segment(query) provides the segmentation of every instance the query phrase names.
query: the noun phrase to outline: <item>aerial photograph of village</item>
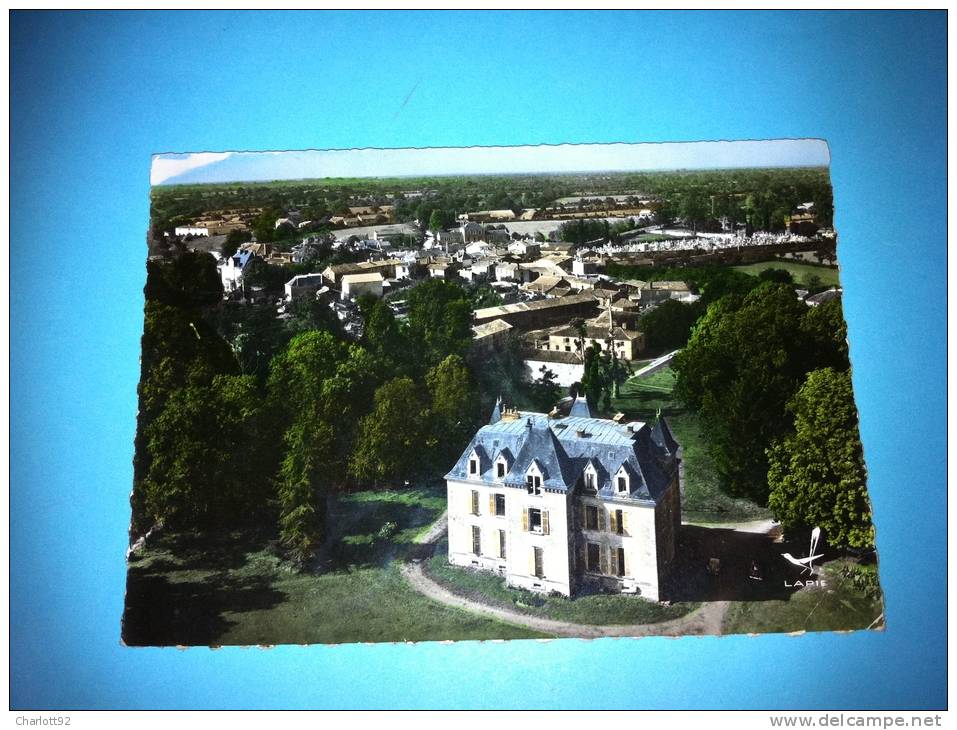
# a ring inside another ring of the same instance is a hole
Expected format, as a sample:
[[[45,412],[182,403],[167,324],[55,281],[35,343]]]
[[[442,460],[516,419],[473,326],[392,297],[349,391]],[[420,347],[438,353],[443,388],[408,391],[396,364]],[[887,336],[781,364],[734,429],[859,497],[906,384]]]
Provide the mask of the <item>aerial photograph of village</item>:
[[[164,154],[153,157],[144,282],[144,321],[122,641],[129,646],[202,646],[748,634],[883,629],[884,613],[842,298],[827,144],[819,139],[762,142]]]

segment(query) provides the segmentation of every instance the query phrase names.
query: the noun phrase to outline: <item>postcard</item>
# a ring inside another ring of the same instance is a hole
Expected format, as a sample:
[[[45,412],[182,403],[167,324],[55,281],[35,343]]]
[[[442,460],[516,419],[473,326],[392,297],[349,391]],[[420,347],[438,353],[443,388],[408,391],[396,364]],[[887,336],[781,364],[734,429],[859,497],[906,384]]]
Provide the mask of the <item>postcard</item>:
[[[580,144],[502,147],[171,153],[154,155],[145,268],[145,302],[123,640],[127,646],[207,646],[745,634],[883,629],[883,604],[843,311],[828,146],[822,139],[638,144]]]

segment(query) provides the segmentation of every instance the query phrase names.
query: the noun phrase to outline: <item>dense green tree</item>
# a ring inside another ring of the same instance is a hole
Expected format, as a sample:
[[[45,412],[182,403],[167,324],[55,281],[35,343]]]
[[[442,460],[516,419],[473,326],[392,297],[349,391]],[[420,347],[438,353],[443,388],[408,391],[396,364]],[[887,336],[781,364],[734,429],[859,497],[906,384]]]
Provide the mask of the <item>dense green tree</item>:
[[[277,234],[275,223],[283,214],[282,210],[275,206],[268,206],[262,212],[252,223],[252,231],[258,242],[271,242],[276,240]]]
[[[725,267],[715,267],[703,275],[694,271],[691,276],[702,276],[699,280],[702,290],[699,302],[702,307],[706,307],[713,302],[729,294],[734,294],[742,297],[759,285],[760,281],[756,278],[740,271]]]
[[[608,239],[610,235],[610,225],[605,219],[577,219],[560,224],[558,231],[559,240],[577,244],[581,244],[599,239]]]
[[[452,216],[444,210],[436,208],[431,211],[428,220],[428,229],[434,233],[444,229],[450,226],[452,221]]]
[[[426,374],[425,381],[431,400],[431,416],[432,438],[435,443],[437,462],[441,468],[447,468],[469,441],[479,421],[479,400],[474,379],[464,360],[459,355],[450,355]]]
[[[407,321],[413,347],[426,367],[432,367],[450,354],[466,355],[471,343],[471,305],[465,291],[456,284],[437,279],[432,279],[411,289],[407,298],[409,309]]]
[[[762,281],[770,281],[785,284],[793,284],[793,275],[785,269],[771,268],[762,270],[758,275],[758,278]]]
[[[645,334],[647,346],[654,351],[674,350],[683,347],[687,342],[693,326],[703,309],[696,304],[686,304],[670,298],[642,316],[640,320],[640,329]]]
[[[479,309],[502,305],[503,299],[492,287],[486,284],[483,284],[469,289],[468,294],[471,305],[473,309]]]
[[[697,234],[698,227],[702,221],[706,218],[709,212],[708,201],[698,189],[691,189],[682,195],[679,206],[679,214],[693,230],[693,234]]]
[[[807,307],[797,300],[791,287],[766,282],[742,299],[736,295],[727,296],[712,304],[696,326],[686,347],[676,356],[672,366],[677,375],[675,393],[700,415],[707,431],[714,460],[726,491],[734,496],[746,496],[763,505],[767,499],[767,447],[791,427],[784,407],[814,360],[800,329]]]
[[[602,407],[606,410],[609,403],[612,384],[612,380],[610,376],[610,356],[605,352],[603,352],[600,344],[596,343],[585,348],[582,385],[589,407],[593,413],[597,413]]]
[[[768,451],[769,466],[768,479],[770,492],[768,505],[786,530],[808,530],[816,526],[821,528],[827,541],[832,545],[860,548],[873,547],[874,533],[866,487],[866,474],[851,383],[850,374],[826,368],[810,372],[801,388],[787,406],[794,417],[794,432],[774,443]]]
[[[392,309],[387,303],[373,296],[362,296],[358,302],[360,313],[363,319],[362,343],[376,361],[378,368],[384,372],[403,373],[409,368],[410,353],[407,336],[396,319]]]
[[[617,357],[614,351],[610,348],[610,358],[606,361],[607,377],[611,384],[614,397],[619,399],[620,395],[620,388],[627,380],[631,374],[631,369],[627,362],[621,358]],[[608,410],[610,410],[610,399],[608,399]]]
[[[174,390],[191,385],[209,385],[217,374],[238,374],[238,364],[229,346],[197,312],[148,299],[145,306],[144,331],[142,342],[141,375],[139,388],[141,413],[154,415]]]
[[[333,426],[319,418],[318,414],[307,412],[290,427],[283,438],[285,455],[282,461],[278,481],[279,520],[280,538],[289,558],[298,566],[304,566],[314,557],[314,549],[324,538],[326,519],[326,497],[330,484],[329,465],[336,460],[336,442]]]
[[[146,447],[150,454],[149,468],[141,484],[146,512],[152,524],[160,521],[173,530],[233,525],[252,519],[262,519],[272,467],[270,452],[261,436],[261,397],[254,377],[219,375],[208,385],[192,385],[172,391],[158,416],[146,429]]]
[[[284,351],[277,355],[271,366],[268,387],[270,398],[287,422],[292,422],[298,414],[311,411],[320,400],[324,381],[335,376],[338,366],[345,361],[348,355],[348,347],[328,332],[308,331],[293,338]]]
[[[561,397],[561,386],[558,385],[555,373],[543,364],[539,370],[538,377],[532,380],[529,390],[529,396],[535,410],[541,412],[548,412],[557,404]]]
[[[284,454],[278,478],[278,494],[280,506],[280,535],[290,557],[299,565],[309,560],[313,549],[325,537],[325,506],[327,495],[345,482],[359,420],[366,412],[376,387],[375,364],[370,354],[357,345],[346,345],[327,332],[309,331],[294,337],[285,350],[274,358],[268,382],[270,412],[283,436]]]
[[[813,366],[820,368],[828,367],[838,370],[850,369],[846,325],[840,298],[835,298],[816,307],[808,307],[802,321],[801,329],[803,336],[807,338],[809,352],[813,353]]]
[[[291,336],[311,330],[328,331],[338,338],[343,336],[341,323],[333,309],[325,303],[312,296],[302,296],[294,299],[286,305],[286,313],[290,316],[285,322],[285,326]]]
[[[147,280],[144,293],[147,300],[189,309],[207,307],[221,301],[223,294],[223,287],[214,257],[206,252],[186,250],[171,259],[147,261]]]
[[[373,411],[361,420],[350,466],[351,473],[361,481],[378,483],[386,481],[394,485],[414,476],[423,468],[422,455],[434,446],[434,442],[430,437],[430,414],[420,389],[411,378],[404,377],[391,380],[382,385],[375,393]]]

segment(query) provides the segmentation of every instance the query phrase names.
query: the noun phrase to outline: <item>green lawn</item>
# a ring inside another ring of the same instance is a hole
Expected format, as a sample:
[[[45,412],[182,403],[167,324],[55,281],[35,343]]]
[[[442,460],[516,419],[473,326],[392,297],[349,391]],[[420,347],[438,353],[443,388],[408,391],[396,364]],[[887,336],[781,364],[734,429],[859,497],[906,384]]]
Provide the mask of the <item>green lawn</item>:
[[[432,523],[445,508],[444,487],[403,491],[362,492],[332,500],[329,523],[335,533],[320,558],[321,568],[315,573],[298,573],[281,562],[269,533],[249,531],[198,536],[164,534],[153,542],[129,565],[124,638],[129,645],[229,645],[540,638],[544,635],[433,602],[410,588],[400,574],[398,561],[419,549],[412,540]],[[388,538],[378,537],[380,529],[391,521],[396,528]]]
[[[621,387],[621,397],[613,400],[613,407],[632,419],[653,421],[659,408],[683,449],[685,488],[682,512],[685,520],[707,523],[717,523],[770,518],[769,511],[746,500],[729,497],[720,488],[714,464],[707,447],[698,417],[672,398],[674,375],[670,366],[648,376],[631,379]],[[644,363],[636,363],[636,370]]]
[[[688,613],[700,604],[690,602],[666,605],[634,596],[606,594],[578,595],[571,599],[534,593],[521,589],[506,587],[504,578],[489,572],[448,565],[447,544],[444,540],[436,548],[435,554],[427,564],[427,572],[434,580],[455,593],[483,603],[513,610],[529,615],[589,625],[601,625],[655,623],[677,618]]]
[[[840,568],[846,561],[837,560],[825,565],[822,572],[827,586],[801,589],[790,595],[789,600],[770,600],[732,603],[725,621],[724,632],[728,634],[735,633],[761,633],[807,631],[832,631],[862,629],[867,627],[884,612],[880,596],[872,597],[857,589],[841,575]],[[876,626],[883,626],[882,620]]]
[[[633,240],[641,242],[657,242],[673,240],[677,238],[677,237],[665,234],[643,233],[633,237]]]
[[[783,269],[789,271],[797,284],[807,284],[808,277],[817,276],[820,280],[821,284],[827,286],[839,286],[839,275],[837,267],[815,266],[816,265],[783,260],[769,261],[730,267],[751,275],[756,275],[767,269]]]

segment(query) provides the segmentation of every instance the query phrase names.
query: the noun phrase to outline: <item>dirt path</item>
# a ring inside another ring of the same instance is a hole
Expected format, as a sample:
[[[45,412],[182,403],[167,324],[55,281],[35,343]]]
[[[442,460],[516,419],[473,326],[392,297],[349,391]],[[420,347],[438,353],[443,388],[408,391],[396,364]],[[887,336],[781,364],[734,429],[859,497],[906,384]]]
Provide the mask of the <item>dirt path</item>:
[[[719,634],[728,608],[728,602],[716,602],[708,603],[686,615],[674,620],[650,624],[597,626],[566,622],[528,615],[506,609],[477,602],[455,594],[440,585],[424,574],[421,564],[412,562],[402,565],[402,572],[412,587],[431,599],[444,604],[555,636],[587,638],[616,637],[633,637],[663,635],[669,636]]]
[[[428,577],[423,570],[421,560],[402,564],[402,573],[411,586],[424,595],[443,604],[483,615],[540,632],[557,636],[586,638],[697,635],[720,634],[729,605],[727,601],[709,602],[688,614],[673,620],[647,624],[621,625],[586,625],[527,615],[519,612],[478,602],[455,594]],[[415,541],[424,544],[437,542],[447,530],[447,512],[443,514],[429,530]]]

